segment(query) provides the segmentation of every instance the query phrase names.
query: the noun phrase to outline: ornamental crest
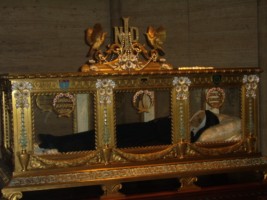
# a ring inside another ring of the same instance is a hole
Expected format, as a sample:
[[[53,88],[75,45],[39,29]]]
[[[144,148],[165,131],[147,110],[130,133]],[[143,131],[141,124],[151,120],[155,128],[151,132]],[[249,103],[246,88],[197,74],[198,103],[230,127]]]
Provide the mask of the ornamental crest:
[[[150,26],[147,28],[147,32],[144,34],[149,45],[151,49],[146,49],[145,45],[138,43],[139,35],[139,31],[137,27],[129,27],[129,18],[123,18],[124,27],[114,27],[115,43],[107,45],[107,49],[103,52],[100,47],[104,44],[107,33],[102,28],[101,24],[96,24],[92,27],[88,28],[85,36],[87,45],[89,46],[89,50],[86,56],[90,58],[87,63],[81,67],[81,72],[100,71],[128,71],[126,72],[135,71],[139,71],[145,69],[157,70],[168,69],[172,69],[172,66],[170,64],[166,63],[166,59],[163,57],[165,54],[163,47],[163,45],[166,39],[166,30],[161,26],[157,28]]]

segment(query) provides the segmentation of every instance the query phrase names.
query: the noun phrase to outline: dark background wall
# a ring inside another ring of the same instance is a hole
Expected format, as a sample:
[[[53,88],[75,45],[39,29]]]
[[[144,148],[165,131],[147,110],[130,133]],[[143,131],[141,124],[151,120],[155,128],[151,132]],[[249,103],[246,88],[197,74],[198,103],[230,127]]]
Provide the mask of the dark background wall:
[[[167,31],[167,40],[164,46],[167,60],[175,66],[196,66],[235,67],[260,67],[267,71],[267,4],[267,0],[157,0],[66,0],[0,0],[0,73],[27,72],[62,72],[77,71],[80,66],[87,61],[86,55],[88,48],[84,41],[84,30],[99,22],[109,34],[107,38],[107,44],[112,40],[112,26],[122,26],[121,17],[130,16],[130,26],[139,27],[141,44],[145,42],[143,35],[149,25],[157,27],[163,25]],[[261,75],[261,130],[262,152],[267,155],[267,138],[266,134],[267,124],[267,110],[266,106],[267,96],[266,92],[267,72]]]

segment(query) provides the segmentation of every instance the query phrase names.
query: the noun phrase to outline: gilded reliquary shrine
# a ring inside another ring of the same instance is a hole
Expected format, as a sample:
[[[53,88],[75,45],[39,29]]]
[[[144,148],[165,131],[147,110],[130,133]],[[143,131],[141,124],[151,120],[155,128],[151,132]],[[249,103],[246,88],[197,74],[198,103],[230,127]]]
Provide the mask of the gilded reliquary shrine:
[[[181,67],[169,64],[165,58],[164,45],[166,30],[162,27],[157,28],[149,26],[146,33],[140,35],[138,28],[129,26],[129,18],[124,18],[122,27],[114,27],[115,42],[104,47],[107,33],[99,23],[86,30],[86,41],[88,45],[88,61],[80,67],[79,72],[61,73],[5,74],[1,75],[1,96],[2,100],[1,119],[2,153],[11,173],[6,175],[6,185],[1,191],[6,199],[21,199],[25,191],[40,190],[95,185],[101,185],[103,190],[103,198],[124,194],[119,192],[125,182],[171,178],[178,178],[181,184],[177,189],[182,190],[201,190],[195,183],[200,175],[245,171],[258,171],[263,174],[262,181],[266,181],[267,158],[261,155],[260,149],[259,124],[259,89],[261,69],[241,67],[233,68],[221,68],[200,66],[188,67]],[[143,35],[149,44],[143,45],[137,41]]]

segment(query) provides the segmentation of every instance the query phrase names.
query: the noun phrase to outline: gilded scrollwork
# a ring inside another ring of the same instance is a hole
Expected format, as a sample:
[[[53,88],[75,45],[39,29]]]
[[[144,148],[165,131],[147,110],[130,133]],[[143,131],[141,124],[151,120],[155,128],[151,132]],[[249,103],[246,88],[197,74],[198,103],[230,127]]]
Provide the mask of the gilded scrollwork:
[[[174,144],[160,151],[158,151],[151,153],[129,153],[119,149],[114,149],[114,153],[127,160],[128,161],[139,161],[137,162],[144,161],[151,161],[156,160],[163,159],[167,157],[171,157],[173,158],[175,154],[175,150],[177,145],[175,144]]]
[[[201,155],[223,155],[231,153],[243,151],[244,147],[244,142],[245,141],[242,140],[238,141],[233,144],[229,144],[225,143],[224,146],[220,147],[216,147],[213,143],[214,147],[210,148],[204,146],[205,144],[189,143],[188,144],[190,150],[198,153]]]
[[[59,159],[45,158],[41,156],[35,155],[33,155],[31,156],[29,165],[30,165],[32,169],[36,169],[40,168],[40,169],[59,168],[74,167],[81,166],[85,166],[93,163],[97,163],[99,159],[100,155],[98,154],[101,152],[97,151],[92,151],[94,152],[87,153],[86,155],[78,156],[77,154],[77,157],[71,159],[65,158],[67,159]]]

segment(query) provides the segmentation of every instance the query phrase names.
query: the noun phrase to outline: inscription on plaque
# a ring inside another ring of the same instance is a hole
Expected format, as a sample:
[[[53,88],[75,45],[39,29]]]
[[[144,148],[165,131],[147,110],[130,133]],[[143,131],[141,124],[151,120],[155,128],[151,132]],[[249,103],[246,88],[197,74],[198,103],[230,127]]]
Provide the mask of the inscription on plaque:
[[[213,108],[220,108],[224,102],[225,98],[225,94],[224,90],[218,87],[214,87],[214,88],[209,89],[206,94],[206,102]]]
[[[58,115],[60,117],[70,117],[71,115],[74,110],[75,103],[75,99],[74,95],[73,95],[69,93],[59,93],[61,94],[56,95],[53,100],[53,107],[55,111]]]

